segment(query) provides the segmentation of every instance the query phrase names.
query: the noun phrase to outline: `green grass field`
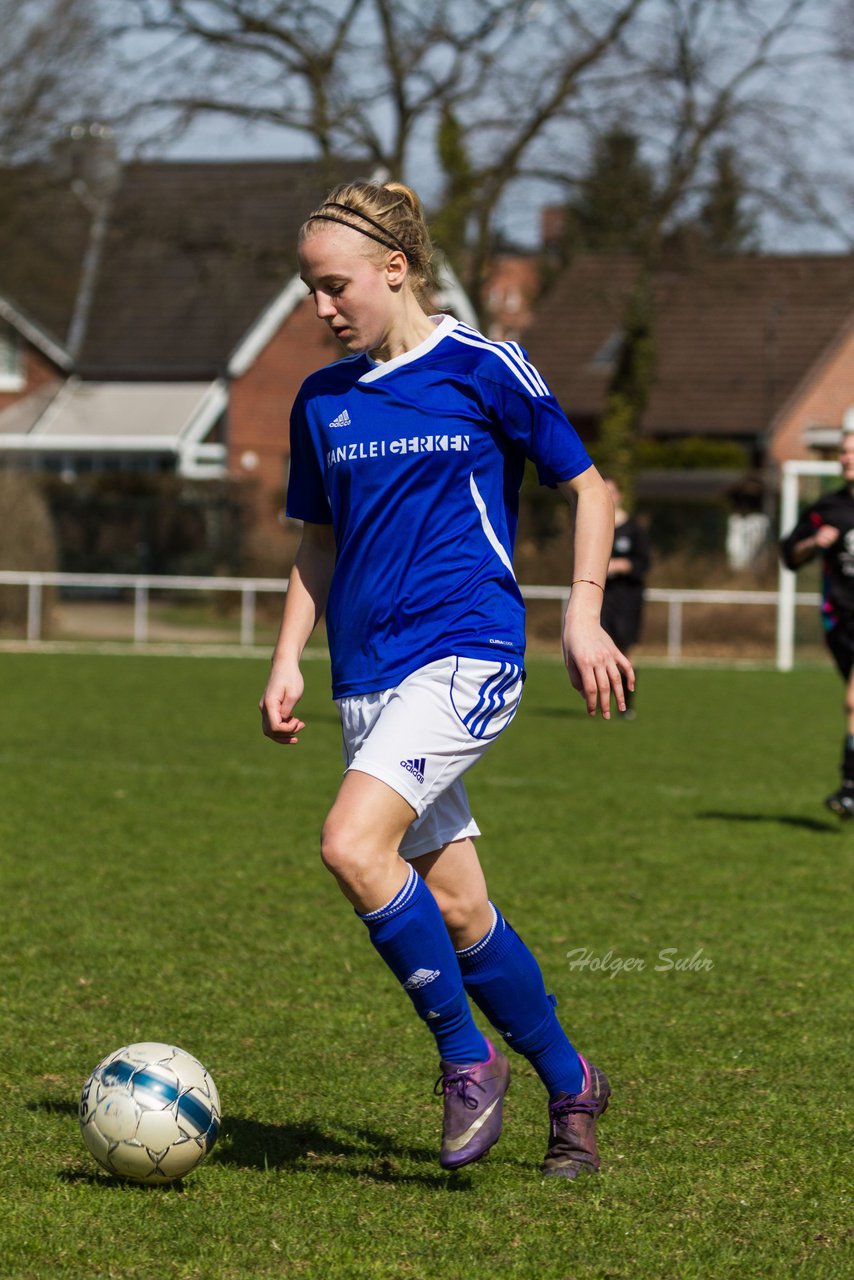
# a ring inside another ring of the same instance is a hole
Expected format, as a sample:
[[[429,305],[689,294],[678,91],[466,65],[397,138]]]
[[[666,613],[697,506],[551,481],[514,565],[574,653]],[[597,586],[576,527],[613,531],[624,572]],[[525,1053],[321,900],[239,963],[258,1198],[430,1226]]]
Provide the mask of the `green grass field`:
[[[317,832],[339,776],[339,736],[324,661],[308,662],[304,743],[290,751],[262,739],[256,708],[265,665],[255,660],[4,654],[2,667],[2,1023],[0,1027],[0,1276],[235,1279],[258,1276],[408,1280],[778,1277],[851,1276],[848,1142],[842,1112],[850,1027],[851,851],[854,836],[821,807],[838,774],[841,687],[829,667],[786,676],[767,671],[644,670],[636,722],[588,722],[558,663],[534,659],[517,723],[469,778],[492,895],[538,955],[573,1040],[610,1074],[615,1098],[599,1129],[604,1172],[577,1185],[538,1177],[547,1134],[543,1090],[527,1064],[516,1056],[502,1142],[481,1164],[448,1177],[436,1165],[441,1103],[430,1093],[437,1070],[431,1042],[316,856]],[[76,1109],[81,1084],[99,1058],[123,1043],[146,1039],[174,1041],[202,1059],[218,1083],[226,1118],[211,1158],[182,1184],[155,1190],[117,1182],[98,1171],[79,1139]]]

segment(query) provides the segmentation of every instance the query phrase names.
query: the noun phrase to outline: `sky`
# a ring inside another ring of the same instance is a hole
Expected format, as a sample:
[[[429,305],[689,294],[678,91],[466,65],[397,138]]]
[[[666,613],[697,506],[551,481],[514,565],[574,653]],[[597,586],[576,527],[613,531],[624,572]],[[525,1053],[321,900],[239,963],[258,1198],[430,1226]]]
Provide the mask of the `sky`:
[[[808,160],[814,171],[831,174],[851,173],[850,186],[854,190],[854,100],[849,83],[842,75],[825,75],[821,83],[821,102],[816,103],[816,86],[782,78],[770,88],[789,112],[803,100],[803,110],[822,120],[809,135]],[[217,116],[199,120],[178,139],[149,149],[147,154],[176,159],[274,159],[289,160],[310,157],[311,149],[305,138],[269,125],[254,126],[245,121]],[[840,218],[847,223],[848,235],[832,233],[817,223],[795,226],[766,211],[761,216],[761,244],[766,252],[850,252],[854,243],[854,217],[840,197]],[[499,224],[510,240],[529,250],[538,248],[542,206],[560,200],[558,189],[544,182],[529,182],[512,187],[502,206]],[[428,140],[415,149],[407,178],[419,191],[428,207],[439,195],[441,177]],[[825,4],[812,9],[827,12]],[[769,151],[776,140],[769,138]]]

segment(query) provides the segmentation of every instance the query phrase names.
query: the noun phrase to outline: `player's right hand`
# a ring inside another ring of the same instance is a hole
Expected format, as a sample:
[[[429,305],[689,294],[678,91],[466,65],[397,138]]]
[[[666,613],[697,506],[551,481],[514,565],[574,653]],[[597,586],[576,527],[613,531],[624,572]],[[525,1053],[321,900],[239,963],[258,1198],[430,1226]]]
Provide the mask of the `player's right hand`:
[[[296,745],[299,740],[298,736],[306,724],[292,713],[304,691],[304,683],[300,672],[294,669],[287,671],[274,668],[259,704],[264,734],[275,742],[284,745]]]

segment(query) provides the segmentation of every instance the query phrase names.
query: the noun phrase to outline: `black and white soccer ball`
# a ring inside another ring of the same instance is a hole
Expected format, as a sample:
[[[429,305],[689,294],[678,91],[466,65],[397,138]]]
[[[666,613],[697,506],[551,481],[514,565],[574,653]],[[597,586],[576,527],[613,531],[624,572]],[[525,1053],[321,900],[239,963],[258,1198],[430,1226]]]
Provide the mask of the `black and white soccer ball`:
[[[218,1137],[221,1113],[218,1091],[208,1071],[194,1056],[175,1046],[148,1041],[123,1047],[104,1058],[95,1068],[83,1087],[79,1105],[79,1121],[86,1146],[101,1166],[111,1174],[138,1182],[163,1184],[185,1176],[206,1158]]]

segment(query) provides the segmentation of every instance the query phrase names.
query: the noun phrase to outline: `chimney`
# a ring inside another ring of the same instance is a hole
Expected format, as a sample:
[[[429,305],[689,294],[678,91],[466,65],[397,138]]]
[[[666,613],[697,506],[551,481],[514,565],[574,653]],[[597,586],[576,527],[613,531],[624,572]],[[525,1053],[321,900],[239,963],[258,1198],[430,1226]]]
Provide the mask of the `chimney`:
[[[547,250],[558,250],[562,247],[566,228],[566,208],[561,205],[549,205],[542,208],[540,218],[542,247]]]

